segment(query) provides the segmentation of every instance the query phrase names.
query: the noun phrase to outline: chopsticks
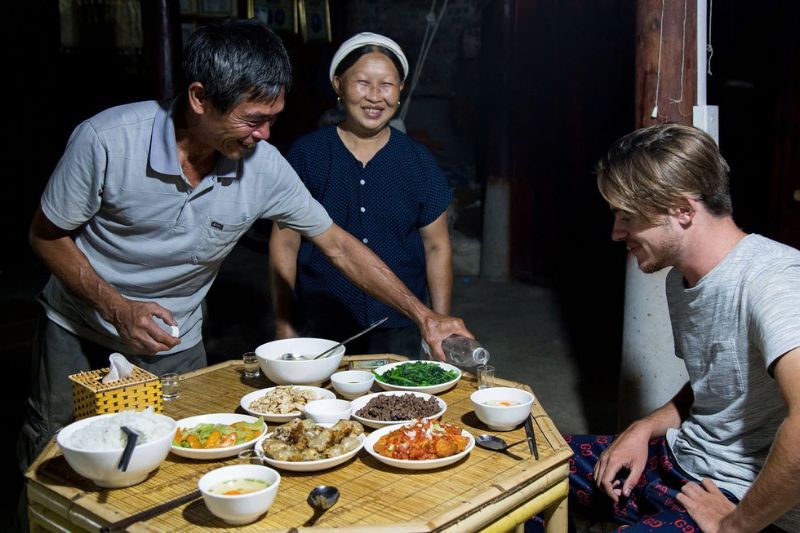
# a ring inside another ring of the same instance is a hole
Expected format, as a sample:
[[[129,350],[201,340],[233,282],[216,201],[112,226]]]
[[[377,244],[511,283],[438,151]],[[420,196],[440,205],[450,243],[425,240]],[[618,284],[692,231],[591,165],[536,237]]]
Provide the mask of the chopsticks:
[[[122,530],[135,523],[149,519],[181,505],[199,498],[202,496],[199,490],[194,491],[169,501],[163,503],[144,511],[137,513],[117,522],[112,523],[100,529],[101,533],[109,533],[115,531]]]
[[[528,443],[530,451],[533,456],[537,460],[539,460],[538,448],[536,442],[535,437],[535,433],[533,427],[533,419],[531,414],[526,419],[524,425],[526,433]]]

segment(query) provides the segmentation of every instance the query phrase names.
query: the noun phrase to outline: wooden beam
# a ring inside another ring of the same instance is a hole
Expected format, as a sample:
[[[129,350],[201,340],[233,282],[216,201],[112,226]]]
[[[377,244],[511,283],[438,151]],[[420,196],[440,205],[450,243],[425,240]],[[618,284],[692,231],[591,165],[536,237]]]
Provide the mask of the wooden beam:
[[[692,108],[696,100],[696,0],[638,0],[636,20],[636,115],[635,120],[637,128],[657,123],[671,122],[692,125]],[[657,103],[655,117],[653,111]]]

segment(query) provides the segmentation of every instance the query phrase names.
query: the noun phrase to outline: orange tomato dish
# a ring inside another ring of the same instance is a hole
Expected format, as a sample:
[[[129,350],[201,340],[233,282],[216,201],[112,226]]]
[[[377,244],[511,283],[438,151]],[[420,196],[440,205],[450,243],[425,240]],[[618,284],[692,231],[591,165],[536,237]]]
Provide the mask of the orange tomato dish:
[[[391,458],[405,460],[427,460],[448,457],[464,451],[469,441],[468,437],[462,436],[462,429],[454,425],[443,423],[436,420],[422,420],[402,427],[383,436],[374,444],[373,449],[380,455]]]

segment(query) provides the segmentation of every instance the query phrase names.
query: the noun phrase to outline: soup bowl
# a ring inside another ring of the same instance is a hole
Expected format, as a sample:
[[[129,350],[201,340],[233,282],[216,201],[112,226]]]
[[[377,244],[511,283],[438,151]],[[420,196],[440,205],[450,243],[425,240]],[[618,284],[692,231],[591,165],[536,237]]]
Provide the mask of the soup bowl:
[[[491,429],[498,431],[509,431],[522,424],[529,415],[535,398],[533,394],[521,389],[506,387],[492,387],[479,390],[471,394],[470,399],[477,417]]]
[[[201,477],[198,482],[198,487],[205,503],[210,512],[227,523],[234,525],[240,525],[254,522],[270,508],[277,494],[281,479],[280,474],[275,470],[266,466],[254,464],[240,464],[222,467],[212,470]],[[246,480],[265,485],[255,490],[238,494],[224,494],[224,490],[232,491],[242,487],[239,484]]]

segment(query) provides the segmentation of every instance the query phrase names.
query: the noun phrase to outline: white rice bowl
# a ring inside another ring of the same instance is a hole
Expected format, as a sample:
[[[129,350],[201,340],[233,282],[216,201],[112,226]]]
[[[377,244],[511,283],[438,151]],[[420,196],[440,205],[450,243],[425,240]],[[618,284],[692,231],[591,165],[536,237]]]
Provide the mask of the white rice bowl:
[[[59,447],[67,462],[78,474],[91,480],[100,487],[117,488],[130,486],[145,480],[149,474],[159,466],[169,452],[171,443],[177,426],[175,421],[169,417],[149,411],[142,412],[125,412],[95,416],[76,421],[59,431],[56,438]],[[127,438],[120,428],[123,424],[137,432],[139,436],[126,471],[119,471],[118,466]]]

